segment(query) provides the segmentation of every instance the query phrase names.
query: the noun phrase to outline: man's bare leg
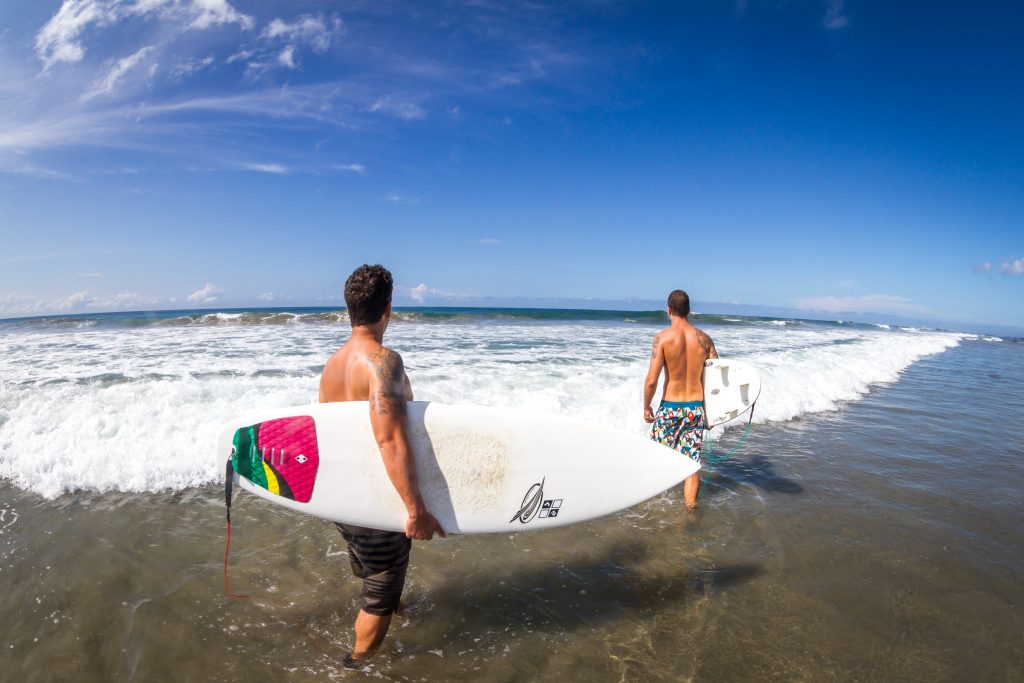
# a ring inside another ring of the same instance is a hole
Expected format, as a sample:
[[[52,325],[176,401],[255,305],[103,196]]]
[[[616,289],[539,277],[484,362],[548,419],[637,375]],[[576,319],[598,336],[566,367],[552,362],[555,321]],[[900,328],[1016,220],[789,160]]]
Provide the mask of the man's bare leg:
[[[688,477],[684,483],[684,499],[687,510],[692,510],[696,507],[700,484],[699,471]]]
[[[352,658],[356,660],[367,659],[372,656],[382,643],[387,633],[392,618],[391,614],[382,616],[369,614],[361,609],[358,614],[355,623],[355,645],[353,649]]]

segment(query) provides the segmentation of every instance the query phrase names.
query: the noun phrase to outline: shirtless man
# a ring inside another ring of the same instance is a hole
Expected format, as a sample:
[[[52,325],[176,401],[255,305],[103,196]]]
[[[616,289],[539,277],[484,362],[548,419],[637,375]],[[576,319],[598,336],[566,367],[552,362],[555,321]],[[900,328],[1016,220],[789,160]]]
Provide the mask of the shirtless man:
[[[430,540],[435,533],[444,538],[444,531],[425,506],[418,487],[415,465],[407,438],[407,401],[414,399],[400,354],[381,345],[390,320],[393,285],[391,273],[380,265],[362,265],[346,281],[344,294],[352,328],[351,338],[332,355],[323,369],[319,391],[319,402],[369,401],[370,422],[387,474],[406,507],[408,515],[404,533],[379,530],[343,524],[336,524],[346,542],[353,573],[363,580],[361,595],[362,605],[355,622],[355,644],[352,653],[345,658],[346,667],[369,657],[379,648],[385,637],[403,590],[412,539]]]
[[[704,397],[703,379],[704,361],[718,357],[713,341],[709,336],[688,321],[690,306],[688,294],[681,290],[674,290],[668,298],[669,327],[655,335],[652,346],[650,365],[644,388],[644,420],[653,424],[651,439],[682,452],[699,464],[705,422],[703,401]],[[700,484],[698,471],[684,481],[684,498],[687,509],[692,510],[696,505]],[[662,400],[656,414],[650,406],[663,368],[666,375]]]

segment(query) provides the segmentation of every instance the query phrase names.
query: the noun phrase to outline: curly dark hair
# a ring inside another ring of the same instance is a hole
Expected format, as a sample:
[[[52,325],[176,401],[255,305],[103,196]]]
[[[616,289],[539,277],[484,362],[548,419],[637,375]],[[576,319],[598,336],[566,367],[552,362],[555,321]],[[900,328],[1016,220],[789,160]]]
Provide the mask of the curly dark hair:
[[[690,302],[688,294],[684,291],[678,289],[671,292],[668,298],[668,307],[677,317],[686,318],[690,312]]]
[[[391,273],[381,265],[373,265],[363,264],[350,275],[345,284],[344,296],[352,326],[361,325],[372,325],[381,319],[392,299],[393,281]]]

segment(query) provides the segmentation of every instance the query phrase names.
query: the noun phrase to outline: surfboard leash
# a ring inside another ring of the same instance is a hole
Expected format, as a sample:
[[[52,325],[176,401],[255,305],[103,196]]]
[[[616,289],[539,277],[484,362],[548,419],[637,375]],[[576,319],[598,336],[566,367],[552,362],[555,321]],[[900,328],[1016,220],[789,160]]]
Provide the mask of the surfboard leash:
[[[704,448],[705,457],[708,464],[708,467],[702,482],[705,487],[708,484],[714,464],[722,462],[726,460],[736,452],[743,444],[749,433],[756,404],[756,400],[751,406],[748,421],[743,434],[736,445],[722,456],[715,456],[713,453],[713,446],[711,434],[711,430],[709,429]],[[698,490],[698,499],[700,494]]]
[[[230,456],[226,462],[225,493],[227,529],[223,571],[225,595],[233,599],[242,599],[249,598],[249,594],[238,594],[230,592],[229,583],[229,558],[231,534],[231,507],[233,487],[233,481],[234,469],[232,459]]]

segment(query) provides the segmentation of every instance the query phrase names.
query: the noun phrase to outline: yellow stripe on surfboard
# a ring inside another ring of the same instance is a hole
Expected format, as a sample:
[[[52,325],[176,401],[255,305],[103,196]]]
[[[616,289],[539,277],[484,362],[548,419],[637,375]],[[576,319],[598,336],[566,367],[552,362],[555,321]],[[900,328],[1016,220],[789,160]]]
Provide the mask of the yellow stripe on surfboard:
[[[267,482],[267,489],[274,494],[280,495],[280,487],[277,478],[271,469],[265,461],[261,461],[265,474]]]

